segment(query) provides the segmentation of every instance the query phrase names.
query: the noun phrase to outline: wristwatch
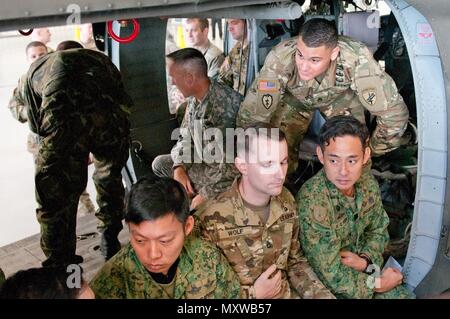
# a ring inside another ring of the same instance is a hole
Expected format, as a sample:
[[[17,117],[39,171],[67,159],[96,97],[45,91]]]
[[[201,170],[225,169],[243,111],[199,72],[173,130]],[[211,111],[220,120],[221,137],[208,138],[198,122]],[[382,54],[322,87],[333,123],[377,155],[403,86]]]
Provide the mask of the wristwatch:
[[[370,258],[366,255],[362,253],[358,255],[359,257],[363,259],[367,262],[367,266],[366,267],[363,271],[364,273],[369,274],[369,275],[373,273],[373,270],[368,270],[369,266],[372,265],[372,262]]]

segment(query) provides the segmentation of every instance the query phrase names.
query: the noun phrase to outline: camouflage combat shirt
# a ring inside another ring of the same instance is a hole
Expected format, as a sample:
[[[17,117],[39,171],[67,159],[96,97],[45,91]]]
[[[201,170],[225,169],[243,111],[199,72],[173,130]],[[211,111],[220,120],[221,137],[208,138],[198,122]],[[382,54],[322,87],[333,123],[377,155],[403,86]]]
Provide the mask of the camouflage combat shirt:
[[[183,248],[179,257],[179,261],[174,280],[174,299],[199,299],[203,298],[214,299],[229,299],[240,298],[240,287],[238,278],[220,251],[209,243],[196,237],[190,236],[186,240]],[[161,285],[154,281],[149,273],[139,260],[130,244],[128,244],[116,255],[107,262],[96,275],[90,284],[97,298],[102,299],[170,299],[169,295]]]
[[[242,126],[255,122],[270,122],[274,125],[281,128],[287,136],[289,147],[298,145],[307,129],[312,111],[317,109],[326,117],[338,115],[352,115],[365,124],[364,110],[369,111],[371,115],[376,116],[377,125],[371,137],[370,146],[374,155],[380,155],[388,152],[399,146],[401,137],[407,126],[409,112],[391,77],[383,71],[366,46],[359,42],[344,36],[339,36],[338,46],[340,50],[338,57],[331,64],[320,81],[316,78],[308,81],[302,81],[299,76],[295,61],[298,36],[278,44],[268,55],[262,69],[247,93],[239,112],[237,120],[237,126]]]
[[[215,81],[211,81],[208,92],[202,101],[198,101],[193,97],[188,97],[185,116],[180,127],[181,134],[176,145],[172,148],[171,155],[174,163],[174,167],[184,165],[190,179],[199,194],[206,199],[211,198],[228,188],[232,183],[237,174],[234,163],[226,163],[226,128],[235,129],[236,115],[242,99],[239,94],[228,87]],[[207,136],[208,132],[216,137]],[[211,154],[214,156],[205,158]]]
[[[350,251],[356,254],[365,253],[380,269],[383,262],[382,254],[389,240],[388,227],[389,219],[383,207],[378,183],[371,174],[364,174],[355,185],[355,193],[354,202],[350,200],[339,191],[327,178],[323,169],[303,185],[296,197],[298,205],[300,224],[300,241],[309,262],[320,279],[338,298],[372,298],[376,295],[367,283],[368,275],[341,264],[339,252],[343,250]],[[404,287],[400,286],[382,295],[390,298],[411,298]]]
[[[229,190],[221,194],[215,199],[200,207],[196,214],[199,224],[199,230],[203,236],[218,246],[224,254],[240,278],[244,298],[255,298],[253,286],[256,279],[268,268],[274,263],[282,273],[282,289],[278,298],[335,298],[316,276],[302,253],[298,239],[298,217],[294,199],[287,189],[283,188],[281,194],[271,198],[268,221],[264,224],[258,214],[245,206],[238,188],[238,181],[235,181]]]

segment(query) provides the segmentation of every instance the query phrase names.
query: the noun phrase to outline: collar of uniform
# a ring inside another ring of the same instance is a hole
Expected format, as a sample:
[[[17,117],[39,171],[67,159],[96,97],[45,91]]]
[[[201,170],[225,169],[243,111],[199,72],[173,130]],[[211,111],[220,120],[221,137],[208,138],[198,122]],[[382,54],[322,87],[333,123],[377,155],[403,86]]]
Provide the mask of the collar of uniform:
[[[179,259],[178,265],[175,276],[174,275],[175,285],[179,288],[175,289],[174,296],[175,299],[179,299],[183,295],[188,284],[187,278],[187,274],[190,273],[193,268],[193,258],[189,250],[190,249],[185,248],[189,245],[189,240],[191,237],[185,238],[185,242],[180,254]],[[142,278],[148,278],[157,287],[169,298],[169,297],[162,287],[152,278],[150,274],[145,267],[141,262],[137,256],[136,253],[129,243],[128,254],[133,262],[134,262],[133,269],[130,269],[130,272],[135,272],[134,266],[139,270],[139,273]],[[146,287],[142,286],[142,290]],[[135,280],[139,280],[136,277]],[[180,281],[182,284],[180,285]]]
[[[211,44],[211,43],[208,39],[208,42],[205,48],[203,48],[202,53],[204,55],[204,57],[210,48]]]
[[[191,111],[194,112],[194,109],[196,113],[201,115],[204,114],[205,109],[206,105],[203,101],[208,100],[208,98],[211,94],[211,92],[216,84],[214,80],[211,80],[208,89],[207,93],[205,95],[202,100],[198,100],[197,98],[193,96],[189,97],[190,99],[189,106],[191,107]],[[201,111],[201,108],[203,112],[199,112]]]
[[[336,68],[338,61],[337,63],[338,57],[335,61],[331,61],[330,65],[326,71],[323,75],[323,77],[319,84],[319,79],[314,79],[318,85],[319,92],[321,90],[322,90],[335,86],[336,74],[337,66]]]
[[[235,200],[236,205],[243,214],[235,214],[235,221],[238,226],[247,226],[251,225],[256,226],[262,226],[262,222],[257,213],[254,212],[248,208],[244,205],[243,200],[238,188],[240,177],[235,179],[230,190],[233,200]],[[285,211],[286,210],[282,204],[279,196],[272,196],[270,199],[269,217],[266,223],[266,227],[269,227],[276,222]]]
[[[174,299],[180,299],[183,295],[185,291],[186,287],[188,287],[188,282],[187,275],[191,272],[193,268],[193,264],[194,256],[189,248],[191,241],[194,237],[190,236],[185,238],[185,242],[182,250],[179,257],[179,261],[177,271],[175,277],[175,281],[177,288],[174,293]]]

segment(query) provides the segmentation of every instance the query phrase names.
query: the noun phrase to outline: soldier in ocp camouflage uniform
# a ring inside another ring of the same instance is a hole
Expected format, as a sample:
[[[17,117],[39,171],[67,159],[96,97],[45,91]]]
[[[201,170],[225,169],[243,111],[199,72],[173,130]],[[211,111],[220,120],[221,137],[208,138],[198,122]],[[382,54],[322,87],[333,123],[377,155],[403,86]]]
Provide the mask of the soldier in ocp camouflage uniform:
[[[105,264],[90,284],[97,298],[117,298],[184,299],[217,298],[224,299],[239,298],[240,294],[239,280],[233,270],[218,249],[211,244],[194,236],[190,235],[194,225],[194,219],[189,214],[189,205],[187,197],[182,185],[172,179],[166,178],[156,178],[152,179],[142,179],[132,186],[127,202],[125,219],[129,226],[130,232],[130,243],[115,256]]]
[[[298,238],[299,227],[295,201],[287,189],[282,188],[287,169],[287,144],[284,136],[281,132],[277,137],[266,131],[268,126],[256,127],[255,136],[251,136],[243,148],[238,148],[237,167],[242,174],[241,178],[236,180],[231,188],[213,200],[204,204],[197,210],[196,215],[199,221],[199,232],[219,247],[239,276],[244,298],[335,298],[315,275],[301,251]],[[278,270],[272,279],[266,277],[274,270]],[[262,285],[263,281],[272,288],[267,291]],[[255,163],[245,158],[251,158],[254,154]]]
[[[226,128],[235,128],[235,118],[242,99],[240,95],[228,87],[208,78],[206,72],[206,62],[200,51],[192,48],[184,48],[168,55],[169,65],[169,72],[174,83],[187,99],[187,111],[180,128],[181,134],[176,145],[172,149],[171,154],[160,155],[153,161],[152,166],[154,173],[158,176],[172,176],[184,185],[190,196],[194,196],[193,201],[193,208],[205,199],[209,199],[229,187],[237,174],[234,165],[225,162],[225,144]],[[202,140],[206,130],[214,132],[219,140]],[[204,158],[215,151],[214,159]],[[217,145],[224,146],[222,151],[217,149]],[[188,78],[195,78],[194,82],[190,83]]]
[[[326,118],[340,114],[353,115],[364,124],[366,111],[376,117],[377,125],[371,137],[370,146],[374,155],[381,155],[394,149],[399,146],[401,137],[406,128],[408,120],[408,110],[393,81],[381,68],[365,45],[342,35],[338,37],[334,24],[323,19],[313,19],[303,24],[299,37],[285,41],[276,46],[269,54],[262,69],[249,90],[238,114],[237,127],[258,121],[269,122],[283,130],[287,137],[290,154],[290,170],[295,170],[298,159],[298,146],[307,130],[313,110],[318,109]]]
[[[222,65],[219,72],[218,81],[233,88],[234,90],[238,92],[243,96],[245,96],[245,89],[247,70],[248,67],[249,51],[248,41],[246,33],[246,20],[236,19],[228,19],[228,28],[231,35],[237,42],[228,55]]]
[[[77,206],[80,195],[86,187],[88,158],[90,151],[94,156],[95,171],[93,177],[96,186],[99,209],[95,215],[104,223],[100,228],[102,235],[102,252],[107,259],[121,248],[116,236],[122,228],[124,188],[122,182],[121,171],[128,157],[129,139],[129,113],[132,102],[124,90],[120,73],[108,57],[101,53],[83,49],[74,49],[65,51],[56,51],[43,57],[31,66],[24,84],[23,95],[28,114],[30,129],[39,136],[40,141],[35,173],[36,199],[38,203],[37,217],[41,227],[41,246],[47,258],[43,263],[44,266],[77,263],[83,261],[80,256],[75,255],[76,241],[75,231]]]
[[[22,91],[26,80],[26,73],[20,77],[17,87],[14,90],[11,98],[9,102],[8,107],[13,117],[20,122],[24,123],[28,121],[27,110],[24,104],[25,104]],[[26,54],[27,61],[30,65],[39,58],[50,52],[44,43],[37,41],[33,41],[28,44],[25,50]],[[27,150],[33,154],[34,160],[37,153],[37,149],[38,137],[35,133],[29,132],[27,139]]]
[[[325,167],[303,185],[297,196],[300,224],[300,241],[308,260],[316,273],[325,285],[339,298],[415,298],[402,284],[403,275],[398,269],[388,268],[382,272],[380,270],[383,263],[383,252],[389,240],[388,227],[389,219],[383,207],[378,184],[371,174],[362,174],[364,164],[370,159],[370,149],[367,144],[369,134],[366,127],[353,117],[347,116],[336,116],[326,122],[319,133],[320,144],[317,148],[317,155]]]

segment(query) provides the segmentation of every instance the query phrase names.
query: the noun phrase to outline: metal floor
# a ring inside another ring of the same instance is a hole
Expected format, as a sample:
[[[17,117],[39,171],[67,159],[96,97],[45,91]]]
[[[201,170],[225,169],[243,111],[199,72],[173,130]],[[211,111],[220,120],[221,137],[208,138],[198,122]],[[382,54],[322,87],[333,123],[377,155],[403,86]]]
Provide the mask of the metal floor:
[[[77,223],[77,248],[76,253],[84,258],[82,265],[83,269],[83,277],[89,282],[105,262],[99,251],[100,235],[96,229],[98,221],[92,213],[78,218]],[[45,257],[39,245],[40,233],[29,237],[8,245],[0,247],[0,267],[4,272],[7,277],[20,270],[36,267],[40,267]],[[129,242],[128,232],[128,228],[125,226],[119,235],[119,240],[123,245]]]

